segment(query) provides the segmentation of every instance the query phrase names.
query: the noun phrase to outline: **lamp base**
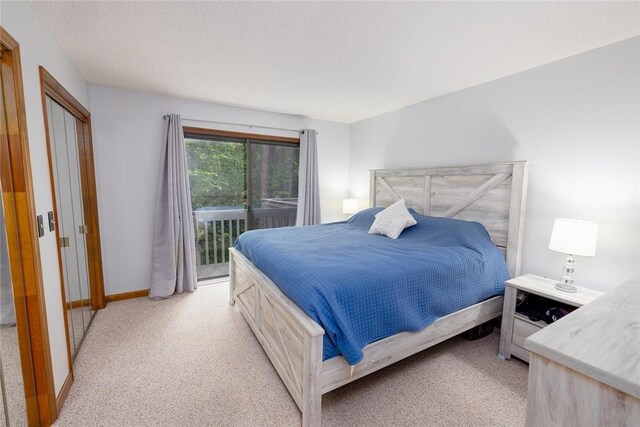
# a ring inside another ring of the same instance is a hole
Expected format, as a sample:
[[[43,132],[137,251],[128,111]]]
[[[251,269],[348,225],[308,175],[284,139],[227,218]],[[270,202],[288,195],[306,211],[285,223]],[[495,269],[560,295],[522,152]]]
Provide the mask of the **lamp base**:
[[[555,288],[561,291],[571,293],[577,293],[577,288],[573,284],[573,279],[571,275],[574,273],[574,268],[575,260],[573,255],[569,254],[567,258],[566,263],[564,267],[564,273],[565,273],[562,277],[562,282],[556,282]]]
[[[561,291],[571,293],[575,293],[577,292],[577,288],[575,285],[564,283],[557,282],[555,285],[555,288]]]

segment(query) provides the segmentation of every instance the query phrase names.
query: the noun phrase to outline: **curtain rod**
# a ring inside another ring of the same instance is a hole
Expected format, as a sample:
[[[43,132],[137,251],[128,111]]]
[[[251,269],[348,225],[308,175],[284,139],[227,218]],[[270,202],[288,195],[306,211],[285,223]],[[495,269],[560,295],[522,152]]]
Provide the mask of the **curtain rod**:
[[[294,129],[275,127],[262,126],[249,124],[228,122],[216,121],[212,120],[194,119],[183,117],[182,120],[196,122],[214,123],[219,124],[238,126],[242,126],[250,128],[255,128],[277,130],[288,131],[298,133],[304,133],[304,130]],[[163,118],[166,118],[170,115],[164,115]]]

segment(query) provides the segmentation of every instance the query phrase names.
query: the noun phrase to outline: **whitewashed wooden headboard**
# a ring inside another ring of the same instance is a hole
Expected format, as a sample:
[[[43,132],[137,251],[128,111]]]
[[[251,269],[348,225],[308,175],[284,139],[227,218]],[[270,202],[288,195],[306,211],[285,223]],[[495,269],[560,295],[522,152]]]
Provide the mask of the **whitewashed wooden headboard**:
[[[489,232],[495,245],[504,249],[506,261],[512,277],[519,275],[521,258],[525,212],[528,170],[529,164],[526,160],[504,163],[433,167],[414,169],[383,169],[370,171],[370,207],[385,207],[400,199],[405,199],[406,205],[424,215],[454,218],[475,221],[483,224]]]

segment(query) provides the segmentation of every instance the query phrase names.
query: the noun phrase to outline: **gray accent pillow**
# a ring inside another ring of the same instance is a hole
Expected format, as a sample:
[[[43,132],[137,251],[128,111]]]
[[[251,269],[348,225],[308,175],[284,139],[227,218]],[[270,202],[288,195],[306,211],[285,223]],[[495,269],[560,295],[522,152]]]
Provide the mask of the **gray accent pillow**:
[[[397,239],[405,228],[415,225],[416,221],[406,207],[404,199],[400,199],[382,211],[375,215],[375,219],[369,231],[369,234],[378,234],[383,235],[392,239]]]

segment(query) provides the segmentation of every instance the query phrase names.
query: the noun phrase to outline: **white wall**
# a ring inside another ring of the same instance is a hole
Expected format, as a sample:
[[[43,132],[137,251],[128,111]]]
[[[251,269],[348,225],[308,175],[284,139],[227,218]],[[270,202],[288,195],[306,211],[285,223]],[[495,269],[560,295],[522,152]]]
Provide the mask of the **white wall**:
[[[39,65],[44,66],[78,101],[87,107],[87,85],[71,62],[41,22],[27,2],[1,2],[0,7],[0,23],[17,40],[20,45],[27,122],[36,211],[46,219],[48,211],[52,210],[52,199],[39,78]],[[47,229],[46,233],[40,240],[40,248],[44,281],[45,296],[55,387],[58,393],[69,373],[60,280],[55,234]]]
[[[324,222],[344,219],[342,213],[342,200],[346,197],[348,186],[348,125],[310,119],[298,116],[272,113],[148,94],[96,85],[89,85],[93,131],[102,243],[103,264],[106,294],[113,294],[148,288],[150,283],[153,222],[162,146],[163,114],[176,112],[186,118],[203,119],[297,129],[312,128],[319,130],[318,145],[322,215]],[[251,129],[183,121],[187,125],[259,133],[281,134],[289,137],[295,134],[270,130]]]
[[[556,217],[578,218],[596,221],[601,225],[597,253],[593,258],[577,257],[575,278],[577,283],[607,291],[640,271],[640,38],[634,38],[465,90],[352,124],[350,128],[350,194],[366,205],[368,198],[368,170],[375,168],[394,168],[516,160],[529,160],[531,165],[522,271],[554,277],[560,277],[565,255],[548,250],[551,228]]]

